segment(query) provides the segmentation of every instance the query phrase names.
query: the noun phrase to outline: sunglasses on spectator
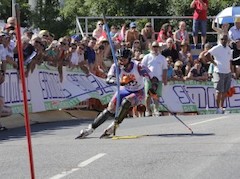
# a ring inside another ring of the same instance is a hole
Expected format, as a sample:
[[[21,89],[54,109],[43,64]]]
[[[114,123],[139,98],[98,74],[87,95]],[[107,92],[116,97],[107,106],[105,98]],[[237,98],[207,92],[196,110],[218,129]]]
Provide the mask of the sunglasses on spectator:
[[[141,42],[138,41],[133,42],[136,43],[136,44]]]
[[[43,37],[49,37],[49,36],[44,34]]]
[[[47,47],[42,43],[39,44],[45,49]]]
[[[35,43],[37,43],[41,45],[41,46],[45,48],[45,45],[40,41],[36,40]]]
[[[84,50],[84,47],[79,47],[79,49]]]
[[[104,25],[100,23],[101,24],[97,24],[100,26]]]
[[[148,27],[152,27],[150,24],[149,26],[145,26]]]
[[[66,45],[66,43],[62,42],[59,43],[62,45]]]
[[[118,60],[122,62],[125,61],[129,60],[127,58],[119,57]]]
[[[36,40],[35,43],[39,43],[41,46],[42,43],[40,41]]]
[[[226,41],[229,39],[227,38],[222,38],[219,40]]]

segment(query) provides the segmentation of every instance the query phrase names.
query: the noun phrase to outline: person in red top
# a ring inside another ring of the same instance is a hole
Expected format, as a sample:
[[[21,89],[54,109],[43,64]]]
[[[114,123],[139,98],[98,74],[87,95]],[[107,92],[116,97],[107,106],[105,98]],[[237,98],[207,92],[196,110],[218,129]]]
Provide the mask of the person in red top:
[[[198,32],[201,27],[201,38],[202,48],[206,42],[206,38],[207,24],[207,16],[208,4],[208,0],[193,0],[191,3],[190,7],[194,9],[193,20],[193,40],[195,47],[197,47],[198,41]]]
[[[163,24],[160,31],[158,35],[157,42],[161,43],[166,44],[166,40],[169,38],[172,38],[173,36],[172,30],[172,26],[168,23],[164,23],[166,24]]]

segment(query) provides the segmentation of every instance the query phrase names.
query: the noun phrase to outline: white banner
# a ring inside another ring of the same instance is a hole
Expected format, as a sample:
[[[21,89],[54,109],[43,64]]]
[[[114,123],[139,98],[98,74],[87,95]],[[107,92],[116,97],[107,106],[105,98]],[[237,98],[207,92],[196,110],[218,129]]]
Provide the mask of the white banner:
[[[42,111],[59,109],[68,108],[75,106],[80,103],[80,102],[90,98],[95,98],[100,99],[103,104],[107,104],[110,100],[115,90],[115,87],[107,85],[104,80],[93,75],[86,76],[81,70],[75,69],[70,71],[70,69],[63,67],[63,83],[60,82],[58,72],[56,68],[48,66],[42,65],[36,68],[26,79],[27,85],[27,94],[28,98],[29,112],[38,112]],[[5,82],[1,86],[0,91],[0,95],[5,98],[5,104],[12,107],[13,113],[23,113],[23,101],[21,91],[21,82],[18,75],[17,71],[14,69],[8,69],[5,78]]]
[[[208,81],[204,82],[192,81],[179,82],[175,81],[176,82],[170,81],[172,82],[168,82],[168,84],[165,88],[163,94],[163,98],[167,105],[169,105],[169,109],[170,109],[175,112],[189,112],[194,111],[194,107],[199,113],[200,114],[212,114],[216,112],[215,90],[213,87],[213,83]],[[227,111],[231,112],[236,113],[240,112],[240,86],[239,81],[240,80],[236,81],[235,90],[235,94],[231,97],[227,97],[227,98],[224,103],[224,107],[225,107]],[[195,108],[194,106],[193,104],[195,104]]]
[[[49,110],[53,110],[66,108],[70,108],[89,98],[95,98],[100,99],[103,104],[107,104],[110,100],[116,88],[105,83],[105,80],[93,75],[86,76],[81,70],[77,69],[70,70],[69,68],[63,67],[63,83],[60,82],[57,69],[51,66],[41,65],[36,68],[26,79],[27,85],[27,94],[28,98],[29,112],[37,112]],[[188,81],[184,82],[169,82],[167,86],[163,86],[163,97],[159,101],[166,106],[171,112],[195,112],[197,111],[201,114],[215,113],[216,107],[216,103],[214,97],[215,91],[212,82],[207,82]],[[21,91],[21,82],[19,79],[19,75],[15,69],[8,69],[6,74],[5,81],[0,88],[0,93],[5,99],[5,104],[12,107],[13,113],[23,113],[23,101]],[[238,80],[235,88],[236,92],[232,97],[228,98],[225,103],[225,107],[232,112],[240,112],[240,86]],[[166,111],[162,105],[159,110]]]

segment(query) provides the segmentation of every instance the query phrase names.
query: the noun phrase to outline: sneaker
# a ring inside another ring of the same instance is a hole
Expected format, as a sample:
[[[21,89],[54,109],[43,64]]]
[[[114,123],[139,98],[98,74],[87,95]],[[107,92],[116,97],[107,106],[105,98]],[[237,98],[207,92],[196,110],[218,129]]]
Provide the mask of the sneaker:
[[[152,116],[152,112],[150,111],[145,111],[145,117],[147,117]]]
[[[101,138],[108,137],[113,134],[114,134],[116,129],[118,126],[119,125],[114,122],[116,121],[114,121],[107,127],[108,128],[104,130],[104,133],[99,137]]]
[[[90,124],[88,127],[88,128],[83,129],[80,131],[80,135],[75,138],[76,139],[84,138],[89,135],[93,133],[94,130]]]
[[[217,107],[216,114],[224,114],[224,111],[222,109],[218,108]]]
[[[157,116],[155,117],[160,116],[160,112],[156,110],[156,112],[155,110],[153,116]]]
[[[160,116],[160,113],[156,107],[155,105],[153,109],[154,109],[154,111],[153,116],[157,116],[155,117]]]

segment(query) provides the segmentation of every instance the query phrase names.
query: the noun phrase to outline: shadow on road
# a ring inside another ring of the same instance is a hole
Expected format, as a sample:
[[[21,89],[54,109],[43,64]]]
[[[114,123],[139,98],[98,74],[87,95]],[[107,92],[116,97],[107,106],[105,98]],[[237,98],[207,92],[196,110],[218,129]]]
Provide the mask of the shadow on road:
[[[69,120],[67,121],[50,122],[42,123],[36,123],[31,125],[31,135],[33,136],[40,132],[47,132],[47,134],[50,135],[52,133],[47,131],[52,131],[56,130],[69,128],[75,126],[80,126],[86,123],[90,123],[91,120]],[[15,128],[3,131],[0,132],[0,143],[6,140],[14,140],[20,138],[26,137],[26,134],[25,127],[18,127],[20,128]]]
[[[212,136],[216,134],[212,133],[192,133],[194,134],[188,133],[178,133],[172,134],[172,133],[170,134],[154,134],[146,135],[144,136],[154,137],[158,136],[159,137],[176,137],[187,136],[191,136],[189,137],[194,136],[199,136],[197,137],[206,136]]]

